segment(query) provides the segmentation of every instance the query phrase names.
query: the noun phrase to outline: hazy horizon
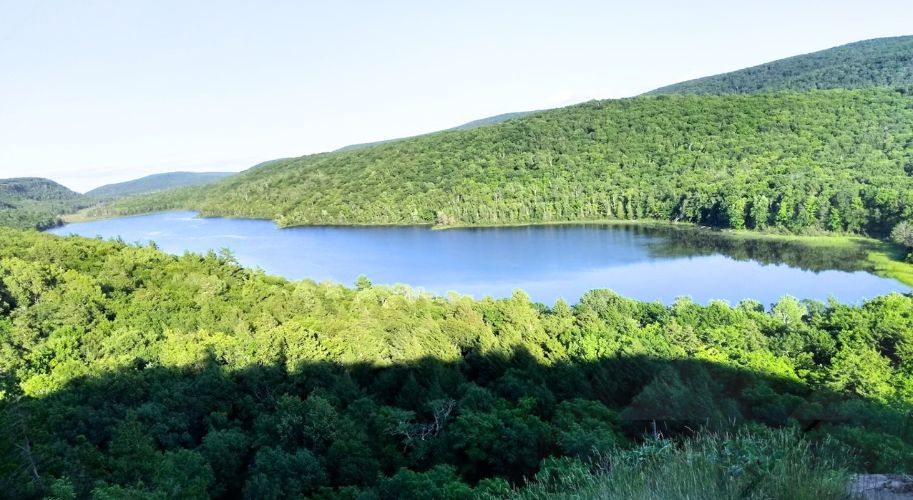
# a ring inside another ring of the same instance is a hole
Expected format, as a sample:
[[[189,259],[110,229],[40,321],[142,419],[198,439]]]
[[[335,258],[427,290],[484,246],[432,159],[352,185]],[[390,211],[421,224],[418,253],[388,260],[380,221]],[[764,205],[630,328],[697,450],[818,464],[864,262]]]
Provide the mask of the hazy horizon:
[[[908,34],[913,16],[904,2],[876,1],[863,6],[853,2],[779,2],[735,7],[708,2],[605,5],[599,2],[575,1],[556,6],[537,2],[469,3],[441,6],[405,1],[393,6],[354,2],[342,5],[304,5],[287,1],[255,7],[237,3],[201,2],[190,5],[172,1],[140,6],[112,2],[27,4],[0,0],[0,63],[6,69],[0,83],[0,177],[46,177],[81,192],[107,184],[170,171],[238,171],[267,160],[332,150],[346,145],[423,134],[501,113],[551,108],[589,100],[634,96],[661,86],[866,39]]]

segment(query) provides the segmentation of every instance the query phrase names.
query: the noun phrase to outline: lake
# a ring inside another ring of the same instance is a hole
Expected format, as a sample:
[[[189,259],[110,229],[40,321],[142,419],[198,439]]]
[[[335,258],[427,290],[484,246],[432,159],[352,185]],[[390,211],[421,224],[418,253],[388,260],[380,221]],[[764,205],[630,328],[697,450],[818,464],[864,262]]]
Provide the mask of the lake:
[[[155,242],[162,250],[175,254],[229,248],[241,264],[292,279],[330,280],[350,285],[362,273],[377,284],[403,283],[439,294],[452,291],[477,297],[508,297],[517,288],[525,290],[533,300],[552,305],[559,296],[574,304],[588,290],[607,287],[622,295],[640,300],[670,303],[678,296],[689,296],[701,303],[718,298],[734,303],[749,297],[769,305],[785,294],[825,301],[830,296],[852,303],[895,291],[905,292],[910,289],[899,282],[862,271],[859,250],[810,248],[794,242],[733,239],[711,230],[659,226],[586,224],[435,230],[422,226],[394,227],[304,227],[279,229],[272,221],[197,217],[194,212],[170,212],[71,224],[48,231],[55,234],[122,239],[127,242]]]

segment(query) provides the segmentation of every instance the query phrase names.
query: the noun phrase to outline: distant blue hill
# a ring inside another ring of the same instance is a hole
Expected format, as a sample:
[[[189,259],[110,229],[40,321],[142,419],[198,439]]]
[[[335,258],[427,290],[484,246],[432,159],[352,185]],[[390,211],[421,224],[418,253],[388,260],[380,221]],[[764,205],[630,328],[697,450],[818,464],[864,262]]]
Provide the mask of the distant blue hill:
[[[212,183],[234,174],[230,172],[172,172],[151,175],[129,181],[105,185],[86,192],[85,196],[100,200],[111,200],[131,196],[156,192],[176,188],[202,185]]]

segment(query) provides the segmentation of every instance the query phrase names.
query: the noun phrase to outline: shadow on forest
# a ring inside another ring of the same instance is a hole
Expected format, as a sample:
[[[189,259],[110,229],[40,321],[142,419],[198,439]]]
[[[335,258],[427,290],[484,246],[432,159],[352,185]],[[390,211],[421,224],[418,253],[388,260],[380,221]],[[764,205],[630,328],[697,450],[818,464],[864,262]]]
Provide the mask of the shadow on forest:
[[[328,486],[367,486],[405,466],[420,472],[438,464],[451,464],[462,479],[471,484],[488,477],[502,476],[516,483],[534,475],[542,458],[552,455],[584,455],[610,441],[622,446],[655,430],[669,436],[689,434],[702,427],[724,430],[750,421],[776,426],[795,424],[813,436],[854,428],[904,441],[911,440],[908,415],[878,403],[823,390],[812,390],[802,382],[692,359],[674,360],[635,356],[544,365],[523,350],[508,357],[467,353],[461,361],[449,362],[427,358],[410,363],[380,367],[363,364],[342,365],[324,362],[301,365],[290,371],[280,366],[253,366],[231,370],[215,358],[186,369],[148,367],[138,359],[131,369],[72,381],[64,389],[41,398],[22,397],[17,403],[6,402],[1,406],[14,442],[3,443],[7,471],[0,469],[0,487],[9,493],[32,479],[32,470],[20,445],[26,445],[39,477],[68,477],[78,493],[87,493],[100,479],[109,484],[131,484],[155,476],[146,466],[162,453],[183,448],[198,450],[215,473],[211,495],[237,497],[253,473],[278,474],[279,466],[270,467],[257,451],[268,445],[292,453],[306,447],[323,469],[317,481]]]

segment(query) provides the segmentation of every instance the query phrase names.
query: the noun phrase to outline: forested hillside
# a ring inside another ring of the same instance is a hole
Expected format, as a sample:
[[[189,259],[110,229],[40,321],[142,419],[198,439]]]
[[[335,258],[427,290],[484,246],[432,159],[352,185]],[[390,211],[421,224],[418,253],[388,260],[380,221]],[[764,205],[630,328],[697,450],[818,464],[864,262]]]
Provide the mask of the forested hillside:
[[[155,174],[124,182],[105,185],[86,192],[85,195],[94,199],[102,201],[177,188],[209,184],[234,174],[231,172],[171,172],[167,173]]]
[[[862,41],[816,52],[792,57],[728,73],[706,77],[675,84],[657,89],[647,94],[705,94],[750,93],[785,90],[799,91],[840,88],[847,89],[886,86],[913,86],[913,35]]]
[[[478,129],[439,133],[358,150],[273,161],[204,188],[130,200],[111,208],[113,213],[134,213],[164,208],[190,208],[212,215],[275,219],[281,225],[322,224],[491,224],[608,219],[653,219],[691,222],[709,226],[806,232],[831,231],[886,235],[897,222],[913,215],[913,96],[903,90],[868,89],[715,96],[661,96],[592,102],[537,114]]]
[[[359,278],[355,288],[306,281],[291,282],[239,267],[229,253],[174,256],[146,247],[0,228],[0,425],[0,491],[11,498],[236,498],[288,498],[312,494],[322,498],[407,498],[536,497],[583,490],[600,497],[671,498],[684,494],[730,498],[843,498],[849,470],[906,471],[913,469],[913,439],[908,428],[913,382],[913,298],[890,294],[857,307],[782,299],[768,311],[756,302],[696,304],[683,299],[670,306],[626,300],[604,289],[587,293],[576,306],[532,304],[522,291],[505,300],[427,297],[405,287],[381,287]]]
[[[62,216],[85,210],[94,215],[107,214],[106,203],[119,199],[145,195],[156,195],[163,191],[173,190],[183,187],[199,186],[215,182],[233,174],[218,172],[201,173],[175,172],[176,173],[157,174],[126,182],[103,186],[90,191],[84,195],[73,191],[51,180],[42,178],[22,178],[0,179],[0,226],[35,229],[46,229],[62,224]]]
[[[77,210],[89,204],[80,194],[50,180],[41,178],[12,178],[10,179],[0,179],[0,226],[7,226],[25,228],[36,228],[40,229],[52,227],[60,224],[60,215]]]

